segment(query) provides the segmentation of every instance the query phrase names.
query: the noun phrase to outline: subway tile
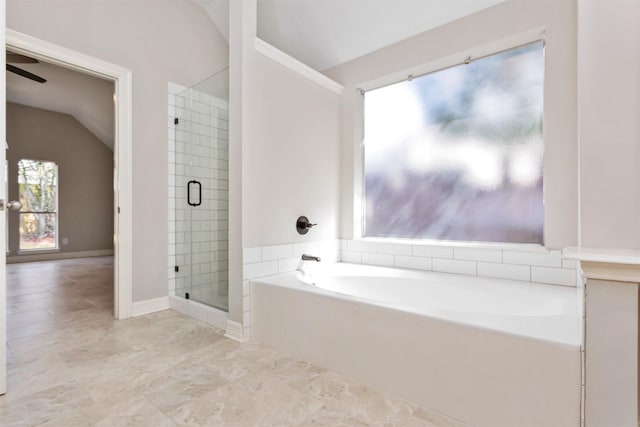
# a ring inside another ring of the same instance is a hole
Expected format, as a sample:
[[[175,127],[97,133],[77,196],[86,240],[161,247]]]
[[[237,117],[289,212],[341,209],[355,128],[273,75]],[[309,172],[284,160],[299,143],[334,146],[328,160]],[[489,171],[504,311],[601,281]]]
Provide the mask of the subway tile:
[[[340,261],[340,252],[338,251],[333,251],[331,252],[327,252],[322,254],[322,262],[325,263],[335,263]]]
[[[254,263],[262,261],[261,254],[261,250],[263,250],[259,247],[255,247],[253,248],[244,248],[243,251],[243,264],[247,264]]]
[[[243,280],[242,284],[243,296],[248,295],[249,295],[250,291],[250,281],[248,280]]]
[[[505,250],[503,253],[503,263],[508,264],[516,264],[546,267],[561,267],[562,263],[560,251],[540,252],[518,251],[509,251]]]
[[[530,281],[531,277],[531,270],[529,266],[497,263],[481,262],[477,262],[477,276],[488,277],[525,281]]]
[[[457,259],[477,261],[495,262],[498,263],[502,261],[502,250],[489,249],[471,248],[456,247],[454,250],[454,258]]]
[[[247,311],[243,312],[243,327],[247,327],[247,328],[251,326],[251,313],[250,311]]]
[[[348,251],[355,251],[373,253],[377,253],[378,249],[378,245],[377,242],[368,241],[360,240],[349,240],[347,245]]]
[[[342,263],[343,262],[350,263],[358,263],[358,264],[362,263],[362,254],[361,252],[351,251],[342,251],[341,256]]]
[[[336,252],[340,250],[340,241],[336,239],[332,240],[319,241],[319,249],[321,253],[332,252]]]
[[[315,255],[320,252],[319,242],[306,242],[304,243],[298,243],[293,245],[293,251],[292,255],[297,258],[304,254]]]
[[[250,279],[262,277],[275,274],[278,272],[278,265],[277,261],[268,261],[264,262],[249,264],[244,264],[243,269],[243,276],[245,280]]]
[[[395,243],[379,242],[378,245],[378,252],[382,254],[405,255],[412,255],[412,246],[409,244]]]
[[[477,270],[476,267],[476,262],[471,261],[459,260],[436,258],[432,259],[432,267],[433,271],[449,273],[469,275],[476,275]]]
[[[394,256],[389,254],[381,254],[364,252],[362,255],[362,264],[374,265],[381,266],[394,266]]]
[[[402,255],[395,255],[394,260],[394,266],[400,268],[416,269],[425,270],[432,270],[432,259],[427,257],[408,256]]]
[[[443,246],[421,245],[413,245],[413,255],[418,256],[438,258],[453,258],[453,247]]]
[[[282,259],[278,260],[278,272],[281,273],[289,272],[294,271],[296,270],[299,260],[298,258],[289,258],[285,259]]]
[[[531,281],[533,282],[569,286],[576,286],[576,271],[572,269],[555,268],[532,266],[531,271],[532,276]]]
[[[262,260],[265,261],[283,259],[292,257],[292,245],[276,245],[272,246],[266,246],[262,247]]]

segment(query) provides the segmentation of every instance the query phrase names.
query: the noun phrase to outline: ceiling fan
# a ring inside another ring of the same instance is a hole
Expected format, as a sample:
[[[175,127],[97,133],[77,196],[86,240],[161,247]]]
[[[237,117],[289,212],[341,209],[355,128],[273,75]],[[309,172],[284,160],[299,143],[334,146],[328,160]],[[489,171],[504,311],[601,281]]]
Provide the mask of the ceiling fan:
[[[6,52],[6,70],[37,82],[40,83],[45,83],[47,80],[37,75],[18,67],[10,64],[12,63],[19,63],[30,64],[39,63],[38,60],[27,56],[15,53],[10,52]]]

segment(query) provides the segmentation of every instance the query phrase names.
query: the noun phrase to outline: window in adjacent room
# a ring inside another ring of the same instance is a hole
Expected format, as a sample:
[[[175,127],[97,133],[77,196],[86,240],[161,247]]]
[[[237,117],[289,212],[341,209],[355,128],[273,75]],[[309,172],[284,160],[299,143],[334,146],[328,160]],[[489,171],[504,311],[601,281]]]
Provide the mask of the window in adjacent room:
[[[364,98],[364,236],[444,240],[543,244],[543,100],[544,66],[543,42],[539,41],[373,90],[367,91]]]
[[[23,159],[18,162],[18,175],[19,199],[22,205],[19,214],[20,218],[19,225],[20,242],[19,250],[43,250],[58,249],[57,228],[57,199],[58,169],[56,163],[45,161]]]

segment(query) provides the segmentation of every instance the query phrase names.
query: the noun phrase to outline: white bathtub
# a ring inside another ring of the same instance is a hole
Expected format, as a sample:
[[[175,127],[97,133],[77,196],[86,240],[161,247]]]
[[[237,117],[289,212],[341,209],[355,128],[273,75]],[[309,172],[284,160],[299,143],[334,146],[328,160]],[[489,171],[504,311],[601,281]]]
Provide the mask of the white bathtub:
[[[580,426],[580,326],[578,309],[580,296],[579,289],[520,282],[338,263],[331,265],[316,265],[311,276],[301,279],[299,273],[289,273],[260,279],[251,283],[253,338],[281,350],[408,399],[430,409],[478,426]]]
[[[338,297],[418,314],[468,325],[528,337],[579,346],[581,337],[578,309],[580,294],[577,288],[447,274],[416,271],[343,263],[338,263],[306,269],[310,274],[305,277],[295,273],[295,281],[284,279],[281,284],[301,288],[300,280],[332,293]]]

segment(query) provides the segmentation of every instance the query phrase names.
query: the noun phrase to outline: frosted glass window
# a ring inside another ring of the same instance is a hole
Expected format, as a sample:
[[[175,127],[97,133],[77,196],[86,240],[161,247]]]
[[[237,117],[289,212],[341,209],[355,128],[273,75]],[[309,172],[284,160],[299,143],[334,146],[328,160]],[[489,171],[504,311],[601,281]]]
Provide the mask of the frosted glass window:
[[[543,244],[543,85],[544,79],[543,42],[536,42],[460,65],[366,92],[364,99],[364,125],[365,135],[364,168],[365,172],[364,236],[379,237]]]

